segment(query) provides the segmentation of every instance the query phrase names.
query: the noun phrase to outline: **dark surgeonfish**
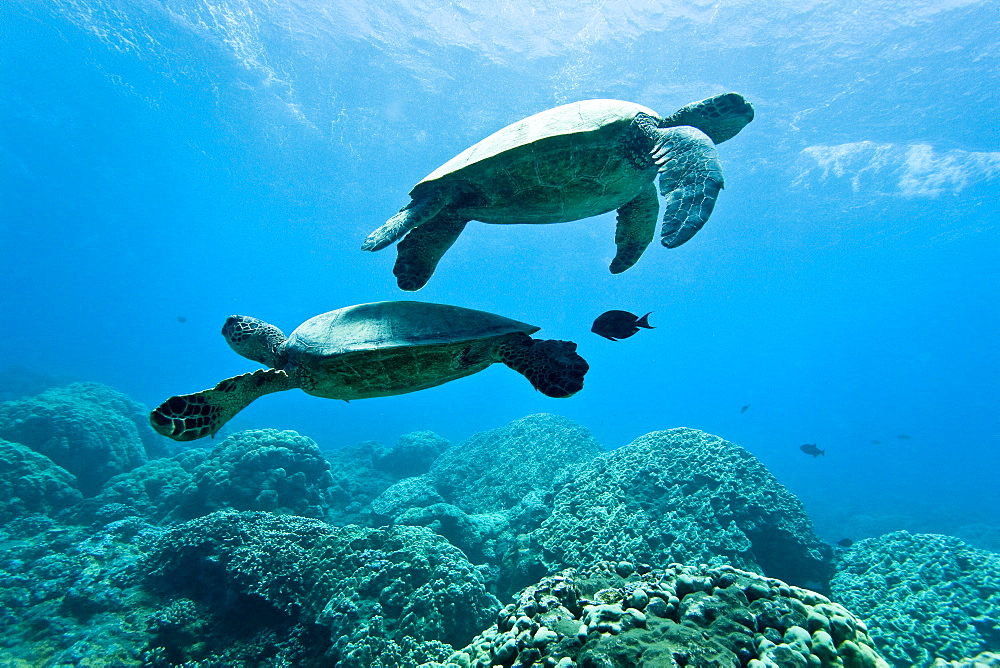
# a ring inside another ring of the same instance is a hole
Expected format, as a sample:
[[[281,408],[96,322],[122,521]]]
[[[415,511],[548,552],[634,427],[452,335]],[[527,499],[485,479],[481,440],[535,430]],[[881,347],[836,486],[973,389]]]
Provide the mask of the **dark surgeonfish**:
[[[800,446],[800,450],[804,453],[813,456],[814,458],[821,455],[825,455],[825,450],[817,448],[817,444],[804,444]]]
[[[596,318],[592,326],[591,331],[603,337],[613,341],[630,337],[639,331],[639,327],[651,329],[655,328],[649,324],[647,319],[651,312],[639,317],[629,312],[620,310],[609,310]]]
[[[740,413],[741,414],[745,413],[750,407],[749,403],[748,405],[745,405],[741,408]]]
[[[187,322],[187,317],[178,315],[176,318],[178,322],[183,324]]]
[[[839,540],[837,544],[838,545],[844,548],[848,548],[852,546],[854,542],[852,539],[846,538],[842,538],[844,539]]]

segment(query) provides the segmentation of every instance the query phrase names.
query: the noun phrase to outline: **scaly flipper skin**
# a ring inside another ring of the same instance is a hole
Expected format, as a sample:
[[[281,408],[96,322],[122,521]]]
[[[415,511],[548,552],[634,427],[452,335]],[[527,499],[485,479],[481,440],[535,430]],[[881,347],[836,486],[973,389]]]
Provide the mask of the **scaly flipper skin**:
[[[537,390],[550,397],[563,398],[571,396],[583,388],[584,377],[589,369],[588,363],[576,352],[577,344],[567,341],[533,339],[525,334],[513,335],[499,347],[500,360],[507,366],[525,376]]]
[[[639,259],[654,237],[659,211],[659,202],[655,186],[651,182],[641,194],[618,209],[617,224],[615,239],[617,253],[610,266],[611,273],[619,274],[633,266]]]
[[[717,145],[737,135],[754,117],[754,108],[740,93],[730,92],[688,104],[664,119],[661,127],[693,126],[705,133]]]
[[[440,191],[436,191],[433,195],[412,201],[380,227],[371,233],[362,245],[362,250],[375,251],[381,250],[399,239],[409,231],[433,219],[451,199]]]
[[[423,287],[429,280],[442,256],[455,242],[469,221],[461,217],[440,213],[435,217],[410,230],[397,246],[397,259],[393,270],[399,288],[406,291],[416,291]]]
[[[652,152],[652,158],[659,167],[661,192],[666,198],[661,235],[663,245],[669,248],[680,246],[694,236],[710,217],[719,193],[724,185],[723,174],[717,151],[710,138],[698,129],[686,126],[659,130],[660,139]]]
[[[297,386],[285,371],[268,369],[240,375],[222,381],[211,389],[187,395],[173,396],[151,412],[150,423],[158,433],[178,441],[189,441],[215,434],[223,425],[254,400],[269,393],[291,389]]]

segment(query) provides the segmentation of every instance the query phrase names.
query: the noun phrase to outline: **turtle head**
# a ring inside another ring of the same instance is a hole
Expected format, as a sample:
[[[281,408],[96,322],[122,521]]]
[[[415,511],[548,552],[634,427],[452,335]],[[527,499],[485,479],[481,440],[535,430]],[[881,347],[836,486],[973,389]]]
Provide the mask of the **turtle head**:
[[[754,107],[739,93],[731,92],[718,95],[686,105],[664,119],[660,126],[662,128],[685,126],[692,126],[700,130],[710,137],[717,144],[736,136],[754,117]]]
[[[231,348],[240,355],[274,369],[282,369],[288,356],[284,353],[284,345],[287,339],[281,330],[273,325],[249,316],[234,315],[227,318],[221,332]]]

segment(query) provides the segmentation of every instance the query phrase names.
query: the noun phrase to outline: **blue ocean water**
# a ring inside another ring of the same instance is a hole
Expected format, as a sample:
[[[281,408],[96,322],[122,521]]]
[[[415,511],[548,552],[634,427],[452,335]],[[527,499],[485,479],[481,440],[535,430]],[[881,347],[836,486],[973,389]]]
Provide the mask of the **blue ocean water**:
[[[230,427],[295,429],[331,449],[365,440],[388,442],[411,430],[430,429],[454,441],[532,413],[551,412],[578,420],[609,448],[653,430],[681,426],[703,429],[746,447],[804,501],[824,539],[892,530],[940,531],[974,525],[997,541],[1000,407],[1000,279],[1000,150],[998,14],[995,2],[952,0],[864,3],[462,1],[445,3],[270,2],[263,0],[9,0],[0,7],[0,259],[5,277],[0,361],[12,383],[27,373],[103,382],[153,407],[171,395],[199,390],[255,367],[229,350],[218,331],[228,314],[248,314],[290,330],[315,314],[355,303],[405,298],[390,274],[395,252],[363,253],[361,240],[407,202],[410,187],[454,154],[510,122],[557,104],[602,96],[639,102],[663,114],[712,94],[738,90],[756,106],[756,121],[719,149],[727,181],[712,219],[691,242],[671,251],[654,243],[635,267],[616,277],[606,271],[614,252],[614,215],[546,227],[470,224],[417,299],[487,310],[539,325],[544,337],[574,340],[591,366],[584,391],[567,400],[548,399],[501,365],[460,381],[414,394],[344,404],[290,392],[264,397],[241,414]],[[590,322],[608,308],[648,312],[655,329],[615,343],[590,334]],[[818,443],[827,455],[811,459],[798,450],[802,443]]]

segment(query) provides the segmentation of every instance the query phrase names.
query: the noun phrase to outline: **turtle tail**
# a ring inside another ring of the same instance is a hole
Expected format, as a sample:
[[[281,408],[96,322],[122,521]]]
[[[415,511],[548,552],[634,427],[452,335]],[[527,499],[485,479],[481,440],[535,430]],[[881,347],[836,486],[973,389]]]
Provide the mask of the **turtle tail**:
[[[290,389],[295,386],[288,374],[281,370],[267,369],[244,374],[224,380],[211,389],[187,395],[173,396],[151,412],[150,423],[158,433],[178,441],[190,441],[214,434],[239,412],[257,398],[269,393]]]
[[[511,337],[501,345],[499,350],[500,360],[509,367],[525,376],[537,390],[550,397],[563,398],[571,396],[583,388],[585,374],[589,369],[588,363],[576,352],[577,344],[569,341],[533,339],[526,334],[520,334]]]

